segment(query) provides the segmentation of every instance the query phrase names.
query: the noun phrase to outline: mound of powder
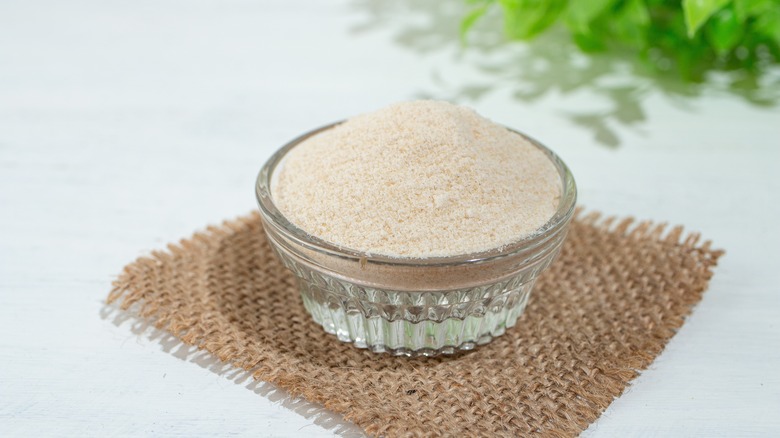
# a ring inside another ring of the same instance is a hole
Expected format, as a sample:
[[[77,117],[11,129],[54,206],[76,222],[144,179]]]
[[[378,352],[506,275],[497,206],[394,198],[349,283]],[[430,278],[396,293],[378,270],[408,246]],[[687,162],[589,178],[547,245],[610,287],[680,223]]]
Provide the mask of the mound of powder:
[[[293,223],[306,232],[342,247],[377,255],[396,257],[419,258],[459,255],[499,248],[534,233],[554,215],[560,199],[561,181],[555,166],[545,154],[523,137],[480,116],[471,109],[440,101],[415,101],[396,104],[375,112],[358,116],[306,140],[292,149],[277,169],[278,177],[272,187],[272,196],[280,211]]]

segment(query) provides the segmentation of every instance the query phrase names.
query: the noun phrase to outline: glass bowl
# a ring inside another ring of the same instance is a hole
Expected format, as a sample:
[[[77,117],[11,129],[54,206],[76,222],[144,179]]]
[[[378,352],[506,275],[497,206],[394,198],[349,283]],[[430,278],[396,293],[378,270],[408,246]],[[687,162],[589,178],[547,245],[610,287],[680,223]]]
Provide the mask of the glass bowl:
[[[561,179],[562,191],[558,209],[552,218],[533,235],[496,250],[453,256],[417,259],[376,256],[340,247],[311,235],[291,223],[276,207],[271,194],[274,172],[289,151],[306,139],[341,123],[337,122],[309,132],[291,141],[274,154],[261,169],[256,182],[256,193],[264,229],[273,250],[296,278],[305,307],[315,321],[340,340],[374,351],[409,356],[430,356],[471,349],[489,342],[515,325],[525,308],[538,275],[550,265],[557,255],[566,236],[576,203],[576,185],[568,168],[554,153],[536,141],[516,131],[546,154],[558,170]]]

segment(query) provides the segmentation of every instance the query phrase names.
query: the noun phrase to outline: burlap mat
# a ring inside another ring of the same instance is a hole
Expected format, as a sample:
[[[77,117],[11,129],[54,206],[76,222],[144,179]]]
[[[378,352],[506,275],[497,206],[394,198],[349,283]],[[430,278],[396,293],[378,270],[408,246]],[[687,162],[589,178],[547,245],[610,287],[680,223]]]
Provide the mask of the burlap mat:
[[[505,335],[471,353],[432,359],[410,359],[379,355],[340,342],[313,323],[303,307],[292,278],[273,256],[264,236],[257,213],[214,227],[126,266],[107,299],[154,321],[156,326],[230,364],[250,371],[255,379],[271,382],[292,394],[322,404],[363,428],[368,434],[387,436],[516,436],[520,435],[573,436],[585,429],[661,351],[702,296],[721,251],[712,250],[709,243],[698,244],[698,235],[683,236],[681,227],[666,231],[663,225],[599,219],[596,214],[576,217],[560,258],[538,282],[524,316]]]

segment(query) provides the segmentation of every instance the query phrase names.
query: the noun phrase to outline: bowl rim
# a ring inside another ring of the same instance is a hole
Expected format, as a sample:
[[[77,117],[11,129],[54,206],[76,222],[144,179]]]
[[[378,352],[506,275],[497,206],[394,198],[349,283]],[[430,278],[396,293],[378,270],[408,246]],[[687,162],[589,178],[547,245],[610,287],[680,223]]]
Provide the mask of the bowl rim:
[[[266,227],[270,225],[287,239],[310,250],[328,255],[346,259],[354,259],[362,264],[369,263],[404,266],[453,266],[466,264],[485,263],[494,260],[525,253],[540,246],[566,228],[575,211],[577,196],[577,190],[574,178],[566,164],[551,150],[535,139],[519,131],[506,127],[512,132],[523,137],[547,155],[558,171],[561,181],[562,192],[556,212],[546,223],[532,234],[500,247],[479,252],[432,257],[396,257],[365,252],[341,246],[308,233],[294,224],[284,216],[273,201],[271,185],[274,171],[292,149],[307,139],[337,126],[347,120],[340,120],[309,131],[293,139],[284,145],[271,156],[262,167],[256,179],[255,192],[260,212]]]

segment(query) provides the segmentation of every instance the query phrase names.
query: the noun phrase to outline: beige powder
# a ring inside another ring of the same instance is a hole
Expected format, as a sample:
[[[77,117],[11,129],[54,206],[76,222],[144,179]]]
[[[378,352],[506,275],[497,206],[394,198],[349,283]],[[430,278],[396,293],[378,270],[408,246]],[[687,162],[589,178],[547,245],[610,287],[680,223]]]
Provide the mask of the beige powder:
[[[439,101],[415,101],[396,104],[375,112],[358,116],[306,140],[294,148],[282,163],[272,190],[274,201],[285,216],[304,231],[340,246],[376,255],[417,258],[448,256],[478,252],[501,247],[534,233],[554,215],[560,199],[561,181],[555,166],[545,154],[524,138],[480,116],[470,109]]]

